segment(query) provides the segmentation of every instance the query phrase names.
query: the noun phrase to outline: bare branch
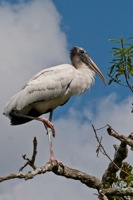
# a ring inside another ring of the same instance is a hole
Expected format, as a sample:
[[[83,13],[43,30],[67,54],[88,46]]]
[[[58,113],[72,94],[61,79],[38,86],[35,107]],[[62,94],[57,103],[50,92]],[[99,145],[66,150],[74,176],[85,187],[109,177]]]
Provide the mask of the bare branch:
[[[36,137],[34,137],[33,144],[33,151],[32,158],[30,159],[26,157],[26,154],[22,156],[24,160],[28,161],[19,169],[20,173],[27,165],[30,165],[35,171],[36,168],[35,163],[34,165],[37,153],[37,141]]]
[[[101,186],[101,181],[97,178],[94,176],[92,176],[78,170],[67,167],[68,166],[61,165],[55,160],[56,161],[46,163],[45,165],[41,167],[37,167],[28,173],[26,175],[24,172],[20,172],[16,174],[11,174],[7,176],[1,177],[0,178],[0,182],[1,182],[12,179],[18,178],[26,180],[34,178],[36,175],[43,174],[47,172],[52,172],[56,174],[56,175],[63,176],[67,178],[81,181],[82,183],[91,188],[99,189]]]
[[[101,200],[108,200],[107,196],[101,191],[103,190],[99,191],[98,199],[99,198]]]
[[[115,146],[115,150],[116,150],[113,162],[110,157],[109,157],[101,143],[101,138],[100,140],[93,125],[92,126],[95,133],[95,136],[99,144],[99,150],[103,152],[109,159],[111,162],[109,165],[108,169],[106,171],[103,176],[102,181],[95,177],[75,169],[73,169],[64,165],[56,160],[52,162],[47,162],[44,166],[40,167],[35,166],[35,161],[37,153],[37,142],[36,138],[34,138],[33,143],[33,150],[32,157],[31,159],[26,157],[26,155],[23,155],[23,159],[27,161],[26,162],[23,167],[22,166],[19,173],[13,173],[6,176],[0,177],[0,182],[2,182],[13,179],[21,179],[28,180],[33,178],[38,175],[47,173],[48,172],[52,172],[57,175],[60,176],[71,179],[80,181],[82,183],[88,187],[93,188],[98,190],[98,198],[102,200],[108,200],[108,197],[111,196],[119,194],[120,188],[119,190],[115,188],[103,189],[104,185],[111,175],[120,169],[122,161],[127,155],[127,150],[126,143],[122,141],[120,146]],[[125,188],[125,190],[122,190],[122,195],[129,195],[133,193],[133,191],[128,189],[129,188]],[[31,166],[32,170],[30,172],[26,173],[22,171],[27,165]],[[132,135],[131,133],[130,138],[131,140],[133,138],[133,134]],[[123,155],[121,159],[121,154],[123,154]]]
[[[103,189],[102,191],[107,197],[112,196],[117,196],[115,195],[123,197],[124,196],[133,196],[133,188],[129,187],[125,188],[111,188]]]
[[[87,186],[92,188],[99,189],[101,186],[101,181],[97,178],[94,176],[92,176],[78,170],[70,168],[55,160],[56,161],[51,162],[47,162],[44,166],[40,167],[35,166],[35,161],[37,153],[37,141],[36,137],[34,137],[33,144],[33,152],[32,157],[31,159],[26,157],[26,155],[24,155],[22,156],[25,161],[26,159],[26,163],[20,168],[19,173],[16,173],[10,174],[7,176],[0,177],[0,182],[17,178],[26,180],[34,178],[36,175],[43,174],[47,172],[52,172],[56,174],[56,175],[63,176],[67,178],[81,181],[81,182]],[[32,170],[31,172],[25,173],[22,171],[27,165],[31,166]]]
[[[114,130],[109,126],[107,129],[107,131],[109,135],[114,137],[121,141],[122,142],[123,142],[127,144],[132,147],[133,147],[133,141],[131,135],[132,133],[127,137],[123,135],[120,135]]]
[[[32,160],[31,158],[33,165],[34,165],[37,154],[37,141],[36,137],[34,137],[33,144],[33,151]]]

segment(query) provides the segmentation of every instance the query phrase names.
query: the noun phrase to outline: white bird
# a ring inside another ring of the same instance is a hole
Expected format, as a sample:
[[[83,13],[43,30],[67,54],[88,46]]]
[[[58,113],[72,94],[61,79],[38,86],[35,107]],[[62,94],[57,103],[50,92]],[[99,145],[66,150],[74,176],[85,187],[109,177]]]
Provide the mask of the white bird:
[[[94,82],[94,77],[96,72],[100,77],[106,85],[106,81],[103,75],[99,69],[84,49],[80,47],[75,47],[71,50],[70,54],[72,65],[68,64],[64,64],[45,69],[41,71],[32,77],[28,82],[17,94],[13,96],[7,104],[4,110],[3,114],[9,117],[11,121],[11,125],[17,125],[26,123],[34,119],[37,120],[42,121],[47,129],[51,128],[53,136],[55,136],[55,132],[53,124],[51,123],[53,110],[59,106],[63,105],[68,101],[70,97],[74,95],[78,95],[84,92],[89,89]],[[54,155],[52,147],[52,143],[51,132],[48,131],[49,138],[50,152],[50,160],[53,161],[54,159]],[[49,119],[44,118],[40,118],[38,116],[50,112]]]

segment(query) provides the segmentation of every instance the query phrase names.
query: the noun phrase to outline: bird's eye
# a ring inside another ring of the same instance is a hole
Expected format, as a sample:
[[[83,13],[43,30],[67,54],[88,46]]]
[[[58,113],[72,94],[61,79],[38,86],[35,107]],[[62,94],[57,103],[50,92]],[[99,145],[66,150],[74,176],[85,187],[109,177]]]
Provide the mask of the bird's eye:
[[[80,54],[81,52],[83,55],[84,51],[85,50],[80,50]]]

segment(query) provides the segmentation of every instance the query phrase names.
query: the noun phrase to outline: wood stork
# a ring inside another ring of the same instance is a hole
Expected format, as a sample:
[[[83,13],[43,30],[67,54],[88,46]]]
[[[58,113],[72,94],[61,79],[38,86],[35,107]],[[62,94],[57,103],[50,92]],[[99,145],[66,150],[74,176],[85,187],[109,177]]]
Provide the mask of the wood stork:
[[[54,127],[52,123],[52,115],[53,111],[56,107],[64,105],[68,101],[71,96],[80,94],[84,92],[91,87],[94,82],[94,77],[96,72],[100,77],[106,85],[106,81],[102,73],[83,48],[79,47],[75,47],[71,50],[70,55],[72,65],[68,64],[64,64],[45,69],[34,75],[20,91],[10,99],[5,108],[3,114],[9,117],[11,121],[11,125],[17,125],[26,123],[34,119],[43,122],[47,130],[51,130],[52,132],[48,131],[49,138],[50,152],[50,161],[54,160],[54,156],[52,146],[52,135],[55,136],[55,131]],[[38,116],[50,112],[49,119],[44,118],[40,118]]]

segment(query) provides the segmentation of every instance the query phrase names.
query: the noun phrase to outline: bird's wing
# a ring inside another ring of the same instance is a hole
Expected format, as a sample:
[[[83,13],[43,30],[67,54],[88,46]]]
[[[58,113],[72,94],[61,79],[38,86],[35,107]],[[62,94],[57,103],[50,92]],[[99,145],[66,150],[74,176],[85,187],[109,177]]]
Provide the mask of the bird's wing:
[[[70,74],[73,70],[73,66],[68,64],[63,64],[61,65],[55,66],[48,68],[42,70],[36,74],[24,85],[22,89],[23,89],[32,83],[32,81],[34,81],[45,77],[52,76],[55,74],[62,74],[63,76],[63,72],[68,71],[69,71]]]
[[[59,97],[63,95],[67,89],[73,78],[75,68],[72,65],[64,64],[65,65],[61,65],[49,68],[42,71],[37,74],[25,85],[23,89],[12,98],[9,102],[7,106],[8,108],[6,109],[8,113],[13,109],[15,109],[20,110],[29,105],[36,102],[41,101],[48,101],[57,97]]]

